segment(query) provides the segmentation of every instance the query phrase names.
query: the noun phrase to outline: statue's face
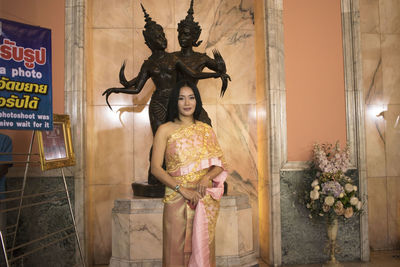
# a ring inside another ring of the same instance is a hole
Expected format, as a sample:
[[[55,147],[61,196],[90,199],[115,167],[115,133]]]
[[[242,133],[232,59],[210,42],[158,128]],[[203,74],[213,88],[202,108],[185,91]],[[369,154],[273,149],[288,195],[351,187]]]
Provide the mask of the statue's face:
[[[163,27],[157,27],[151,32],[148,42],[151,47],[156,50],[162,50],[166,49],[167,45],[167,40],[165,36],[165,34],[162,28]]]
[[[179,30],[178,36],[178,40],[180,45],[182,48],[191,47],[193,44],[193,38],[192,33],[190,27],[188,27],[186,26]]]

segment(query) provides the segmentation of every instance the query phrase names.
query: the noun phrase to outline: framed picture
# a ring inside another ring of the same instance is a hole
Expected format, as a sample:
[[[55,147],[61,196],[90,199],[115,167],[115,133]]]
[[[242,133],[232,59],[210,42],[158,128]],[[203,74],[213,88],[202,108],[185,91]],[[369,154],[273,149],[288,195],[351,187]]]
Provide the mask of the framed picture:
[[[53,114],[53,130],[49,131],[38,131],[39,152],[40,154],[41,167],[43,171],[53,169],[69,166],[75,165],[75,155],[73,151],[71,135],[69,115],[65,115]]]

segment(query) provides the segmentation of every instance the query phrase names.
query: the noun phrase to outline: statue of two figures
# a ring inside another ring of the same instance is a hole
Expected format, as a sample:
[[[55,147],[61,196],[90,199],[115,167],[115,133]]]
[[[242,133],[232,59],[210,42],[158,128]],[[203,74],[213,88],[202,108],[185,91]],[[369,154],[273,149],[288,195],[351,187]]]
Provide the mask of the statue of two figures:
[[[151,54],[149,58],[143,62],[139,74],[131,80],[127,80],[124,73],[125,63],[121,67],[119,75],[120,83],[124,86],[121,88],[110,88],[103,92],[106,97],[107,104],[111,108],[108,99],[112,93],[139,94],[150,77],[154,83],[156,88],[151,98],[149,109],[149,115],[153,136],[154,136],[159,126],[166,121],[168,100],[171,91],[177,82],[183,79],[189,80],[196,84],[199,79],[216,78],[221,78],[222,84],[220,95],[222,97],[226,91],[228,82],[230,78],[226,73],[226,68],[224,60],[217,50],[213,50],[214,60],[204,53],[194,52],[193,47],[198,47],[202,41],[198,41],[201,31],[199,23],[194,21],[193,0],[191,0],[190,7],[185,18],[178,23],[178,38],[181,50],[173,53],[166,52],[167,42],[162,25],[158,24],[151,18],[142,5],[145,19],[145,24],[143,32],[145,43],[151,50]],[[163,197],[164,193],[164,187],[149,171],[148,184],[132,183],[134,194],[135,196],[158,197]],[[211,121],[206,111],[203,109],[200,116],[200,120],[210,125]],[[215,72],[202,72],[205,67]]]

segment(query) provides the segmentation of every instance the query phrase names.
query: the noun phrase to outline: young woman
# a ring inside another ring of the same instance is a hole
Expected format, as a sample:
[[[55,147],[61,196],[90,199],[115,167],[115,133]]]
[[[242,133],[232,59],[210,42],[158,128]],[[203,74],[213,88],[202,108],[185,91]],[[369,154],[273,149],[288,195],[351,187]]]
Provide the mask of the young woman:
[[[215,229],[219,208],[219,201],[223,194],[223,184],[227,174],[222,151],[210,126],[197,120],[202,108],[202,103],[197,87],[189,82],[183,81],[178,83],[171,93],[168,105],[168,122],[160,126],[156,133],[153,144],[153,153],[151,161],[151,171],[154,176],[166,185],[163,220],[163,266],[187,266],[200,267],[215,266]],[[165,158],[166,170],[161,167]]]

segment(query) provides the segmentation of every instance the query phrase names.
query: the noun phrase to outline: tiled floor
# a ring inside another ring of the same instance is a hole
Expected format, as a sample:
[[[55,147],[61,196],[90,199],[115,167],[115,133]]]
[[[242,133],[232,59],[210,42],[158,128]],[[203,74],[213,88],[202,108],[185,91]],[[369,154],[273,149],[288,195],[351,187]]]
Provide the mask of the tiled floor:
[[[347,262],[341,264],[345,267],[400,267],[400,251],[382,251],[378,252],[371,252],[371,258],[370,262]],[[291,265],[281,266],[284,267],[321,267],[321,264],[311,264],[307,265]],[[258,267],[267,267],[268,265],[264,263],[260,263]]]
[[[400,251],[381,251],[379,252],[371,252],[371,258],[370,262],[350,262],[342,263],[344,267],[400,267]],[[281,267],[321,267],[323,264],[310,264],[308,265],[286,265]],[[261,267],[270,267],[267,264],[260,262],[258,266]],[[92,267],[108,267],[108,265],[95,265]]]

